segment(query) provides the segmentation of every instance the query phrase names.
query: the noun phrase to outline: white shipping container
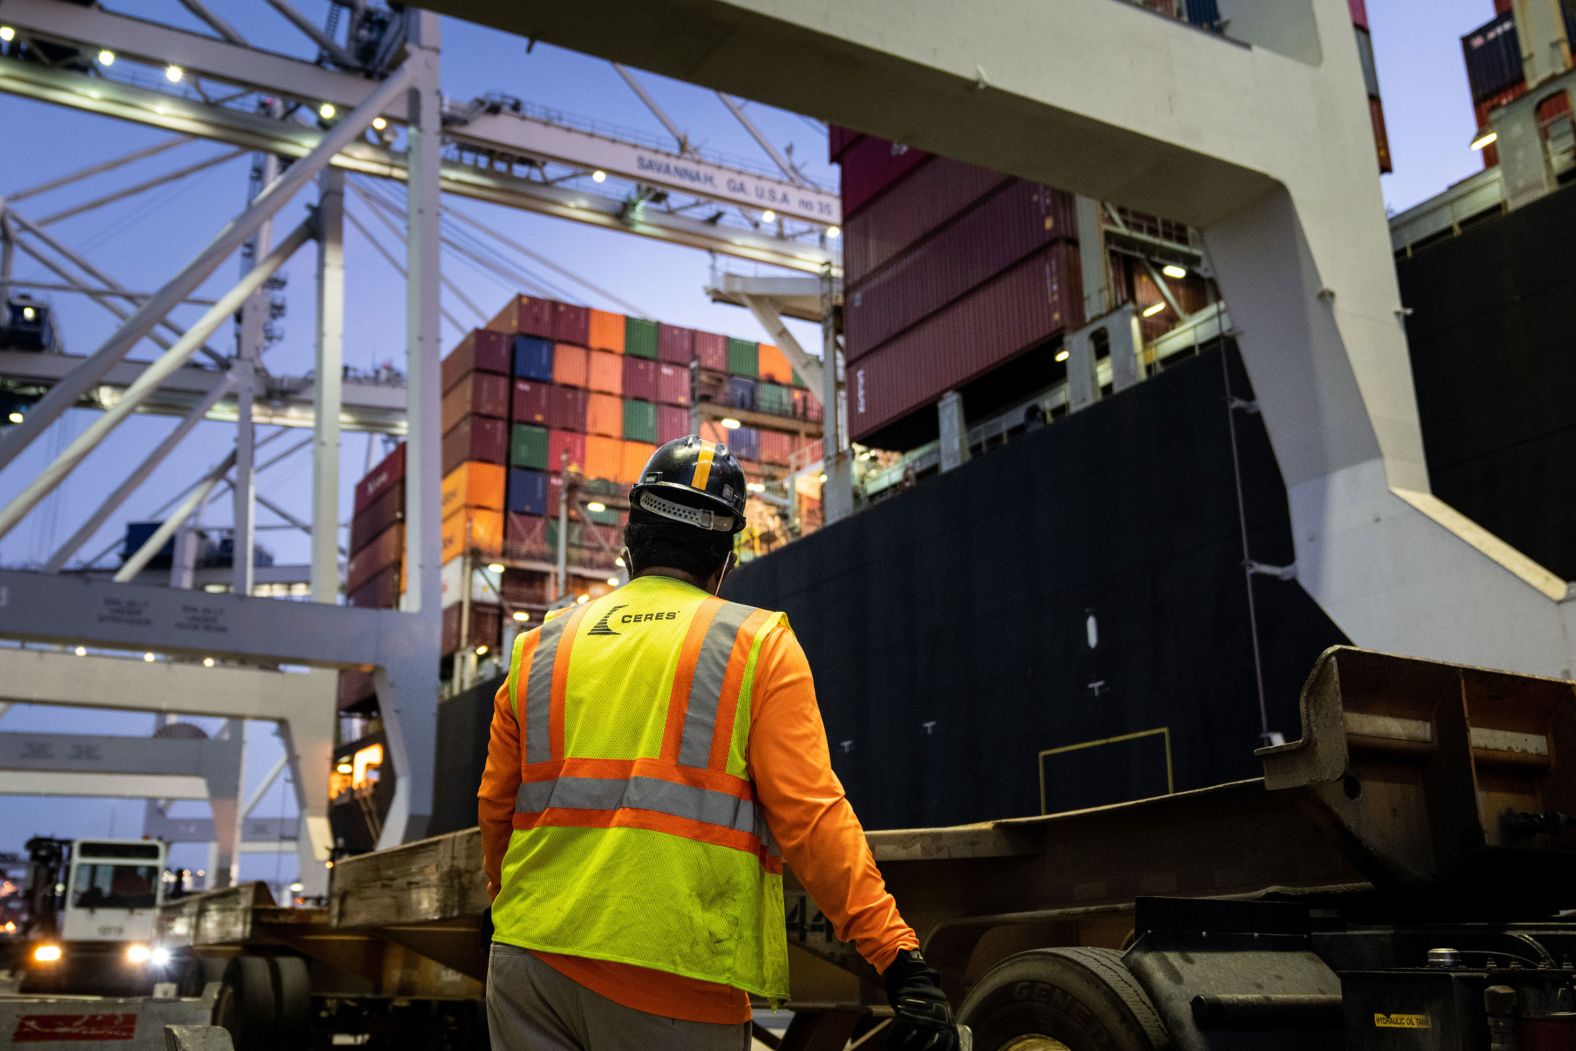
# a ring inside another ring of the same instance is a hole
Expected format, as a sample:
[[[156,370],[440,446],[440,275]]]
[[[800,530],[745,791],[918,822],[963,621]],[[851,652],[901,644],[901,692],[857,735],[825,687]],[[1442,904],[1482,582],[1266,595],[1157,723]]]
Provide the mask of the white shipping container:
[[[464,592],[466,556],[461,555],[451,559],[442,566],[440,577],[441,608],[446,608],[461,603]],[[471,574],[471,602],[496,606],[500,602],[501,574],[490,570],[485,562],[472,563]]]

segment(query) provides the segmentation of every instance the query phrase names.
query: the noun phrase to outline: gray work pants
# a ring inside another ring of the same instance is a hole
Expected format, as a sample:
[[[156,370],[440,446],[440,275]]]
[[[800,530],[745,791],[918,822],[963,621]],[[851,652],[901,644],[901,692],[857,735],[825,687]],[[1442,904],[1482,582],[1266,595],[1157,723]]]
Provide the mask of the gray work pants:
[[[576,983],[523,949],[494,941],[491,948],[486,994],[488,1021],[492,1051],[747,1051],[752,1046],[749,1023],[724,1025],[683,1021],[640,1012],[616,1003]]]

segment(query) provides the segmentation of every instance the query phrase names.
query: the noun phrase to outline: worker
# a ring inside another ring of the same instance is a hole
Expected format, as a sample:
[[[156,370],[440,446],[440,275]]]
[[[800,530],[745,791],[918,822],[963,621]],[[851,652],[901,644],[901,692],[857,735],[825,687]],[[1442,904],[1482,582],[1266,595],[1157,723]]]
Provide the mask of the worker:
[[[486,991],[492,1048],[540,1051],[738,1051],[750,1047],[751,994],[779,1004],[789,993],[782,873],[786,863],[827,916],[838,939],[850,941],[883,978],[895,1015],[887,1046],[895,1051],[955,1051],[958,1039],[949,1003],[885,887],[857,818],[832,768],[807,659],[783,615],[715,597],[733,562],[732,537],[742,528],[747,481],[728,447],[692,435],[660,446],[633,487],[623,558],[631,580],[610,593],[559,612],[516,640],[507,679],[496,695],[487,762],[477,797],[493,930]]]

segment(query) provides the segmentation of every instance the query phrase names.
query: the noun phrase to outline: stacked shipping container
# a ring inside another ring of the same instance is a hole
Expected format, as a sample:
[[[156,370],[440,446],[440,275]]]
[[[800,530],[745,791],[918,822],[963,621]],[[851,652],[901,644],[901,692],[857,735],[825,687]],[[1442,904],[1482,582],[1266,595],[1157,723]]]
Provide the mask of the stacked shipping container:
[[[471,332],[442,362],[442,541],[445,654],[464,646],[498,646],[506,614],[520,609],[534,616],[552,601],[548,573],[509,566],[485,588],[472,588],[469,625],[460,624],[466,566],[487,566],[491,561],[551,563],[559,546],[557,515],[566,471],[582,477],[587,495],[621,493],[636,480],[657,445],[690,432],[693,391],[697,384],[710,400],[792,420],[819,420],[820,405],[798,381],[781,350],[774,347],[534,297],[515,296],[485,328]],[[348,585],[353,605],[392,607],[399,603],[403,546],[404,446],[400,447],[358,484]],[[570,583],[574,591],[595,591],[612,572],[624,516],[607,510],[568,527],[569,562],[600,574]],[[787,431],[748,427],[728,430],[708,425],[708,436],[733,448],[755,477],[763,464],[786,464],[794,442]]]

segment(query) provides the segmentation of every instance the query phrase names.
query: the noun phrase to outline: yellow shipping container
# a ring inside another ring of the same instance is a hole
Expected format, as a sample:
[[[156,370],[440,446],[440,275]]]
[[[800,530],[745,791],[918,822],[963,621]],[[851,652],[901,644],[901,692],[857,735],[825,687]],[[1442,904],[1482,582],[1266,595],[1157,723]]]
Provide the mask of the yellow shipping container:
[[[504,517],[501,511],[472,508],[463,508],[457,512],[444,518],[441,529],[441,561],[446,562],[472,549],[484,557],[499,557],[502,553]]]
[[[445,520],[467,507],[499,511],[504,510],[506,469],[502,465],[476,461],[466,461],[445,476],[441,486],[441,516]]]

